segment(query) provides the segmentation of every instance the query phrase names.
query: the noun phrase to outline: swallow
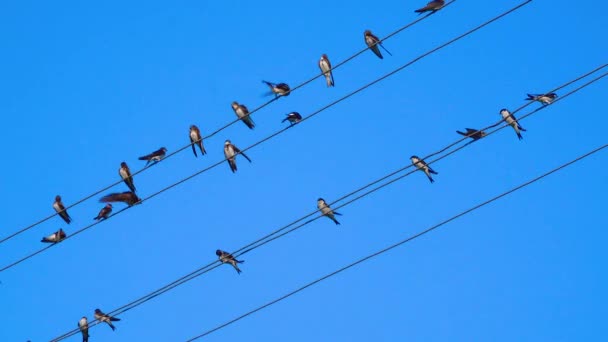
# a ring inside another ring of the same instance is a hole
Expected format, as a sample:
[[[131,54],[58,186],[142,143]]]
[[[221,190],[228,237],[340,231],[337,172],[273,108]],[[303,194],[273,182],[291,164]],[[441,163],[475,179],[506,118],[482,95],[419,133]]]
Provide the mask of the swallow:
[[[125,161],[120,164],[119,174],[121,178],[122,178],[124,182],[129,188],[132,192],[136,192],[136,189],[133,182],[133,178],[130,172],[130,170]]]
[[[114,326],[111,322],[115,321],[119,321],[122,320],[103,313],[100,309],[95,309],[94,316],[96,320],[107,323],[114,332],[115,328]]]
[[[319,67],[324,75],[326,79],[327,86],[329,87],[333,87],[334,85],[334,80],[333,75],[331,70],[332,68],[329,60],[326,54],[323,54],[320,59],[318,65],[319,63]]]
[[[190,131],[189,135],[193,152],[195,156],[196,157],[197,157],[197,153],[196,151],[195,144],[198,145],[199,149],[200,150],[202,155],[206,155],[206,151],[203,145],[203,141],[200,132],[199,128],[195,125],[191,125],[190,127]]]
[[[41,241],[41,242],[46,243],[57,243],[61,241],[67,237],[66,233],[61,229],[58,230],[58,231],[46,237],[43,237]]]
[[[440,9],[445,5],[445,1],[443,0],[433,0],[429,2],[428,2],[426,6],[417,10],[415,10],[416,13],[420,13],[421,14],[428,11],[435,12]]]
[[[335,214],[340,216],[343,215],[339,213],[332,210],[323,198],[318,198],[317,202],[317,206],[319,210],[320,210],[322,214],[332,220],[336,225],[340,225],[340,222],[335,218]]]
[[[160,149],[153,152],[147,155],[137,158],[140,160],[145,160],[147,161],[146,166],[152,162],[156,163],[165,157],[167,150],[165,147],[161,147]]]
[[[364,39],[367,46],[371,49],[373,53],[381,59],[383,59],[383,57],[380,51],[378,46],[382,47],[388,54],[392,56],[392,55],[382,44],[379,38],[373,34],[372,34],[370,30],[366,30],[364,33]]]
[[[282,121],[282,122],[289,121],[291,125],[292,125],[296,124],[302,120],[302,116],[297,112],[292,112],[288,114],[287,114],[285,118]]]
[[[249,113],[249,111],[245,105],[240,104],[235,101],[233,101],[231,105],[232,108],[239,119],[244,122],[247,127],[251,129],[254,129],[255,125]]]
[[[242,260],[236,260],[235,257],[231,254],[227,252],[218,249],[217,251],[216,249],[216,254],[219,258],[220,261],[225,264],[225,263],[229,263],[230,264],[234,267],[238,274],[242,272],[239,268],[237,264],[245,262]]]
[[[428,166],[428,164],[418,157],[416,156],[411,156],[410,159],[412,162],[412,164],[420,170],[424,171],[425,175],[426,174],[432,184],[434,180],[431,175],[432,174],[433,174],[437,175],[438,173]]]
[[[487,134],[485,131],[473,129],[471,128],[466,128],[466,132],[456,131],[457,133],[466,137],[472,138],[473,140],[477,140],[482,138],[486,136]]]
[[[88,322],[86,317],[83,317],[79,320],[78,325],[83,337],[82,342],[88,342],[89,335],[88,330],[89,329]]]
[[[55,210],[64,221],[68,224],[70,224],[72,220],[62,202],[61,196],[57,195],[55,198],[55,202],[53,203],[53,207]]]
[[[553,102],[558,96],[556,93],[550,93],[546,94],[527,94],[528,97],[524,100],[537,101],[543,104],[543,105],[547,105]]]
[[[276,98],[280,96],[288,96],[290,93],[290,86],[285,83],[274,83],[266,81],[263,80],[262,82],[267,85],[270,89],[271,93],[269,94],[274,94]]]
[[[105,196],[100,199],[100,202],[106,203],[113,202],[123,202],[130,206],[137,204],[141,201],[135,193],[128,191],[127,192],[119,193],[112,193]]]
[[[112,211],[112,204],[108,203],[106,206],[102,208],[98,214],[94,219],[100,221],[98,220],[104,219],[104,220],[108,218]]]
[[[230,140],[226,140],[225,142],[224,149],[225,158],[226,158],[229,164],[230,168],[233,173],[237,171],[236,158],[236,154],[241,154],[243,156],[251,163],[251,159],[239,149],[234,145],[232,144]]]
[[[512,126],[516,133],[520,141],[524,137],[522,136],[520,131],[527,131],[522,127],[520,126],[516,118],[515,117],[509,110],[505,109],[500,109],[500,113],[503,119],[508,125]]]

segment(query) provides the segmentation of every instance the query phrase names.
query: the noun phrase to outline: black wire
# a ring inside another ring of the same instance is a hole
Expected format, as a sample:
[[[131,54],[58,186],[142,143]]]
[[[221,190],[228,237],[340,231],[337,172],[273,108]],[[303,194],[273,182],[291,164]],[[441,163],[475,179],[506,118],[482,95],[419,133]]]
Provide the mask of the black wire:
[[[161,288],[120,307],[108,313],[111,315],[118,315],[134,308],[156,297],[198,277],[220,266],[219,261],[216,260]],[[316,210],[311,213],[247,245],[232,253],[236,257],[240,256],[247,253],[294,231],[324,216],[320,215],[301,224],[279,235],[276,234],[305,219],[319,212]],[[550,104],[536,109],[520,118],[522,120],[566,98],[608,75],[608,73],[604,74],[565,94]],[[414,170],[379,186],[340,205],[335,207],[335,211],[373,193],[408,176],[418,170]],[[411,164],[407,166],[362,187],[330,203],[330,205],[334,204],[381,181],[386,179],[393,175],[413,166]],[[429,165],[447,157],[468,146],[475,141],[471,141],[456,149],[451,151],[445,155],[428,162]],[[71,331],[52,340],[54,342],[62,340],[78,333],[78,328]],[[506,124],[487,133],[486,137],[491,135],[500,130],[510,126]],[[89,326],[99,325],[99,321],[94,321]],[[565,84],[571,84],[574,82],[571,81]]]
[[[55,213],[23,228],[12,234],[1,239],[0,244],[11,239],[16,236],[27,231],[59,214]],[[122,179],[91,194],[86,196],[81,199],[66,207],[65,210],[72,208],[89,199],[98,195],[123,182]],[[433,12],[425,16],[417,19],[391,33],[379,42],[382,42],[425,19],[435,13]],[[240,117],[219,128],[210,134],[201,138],[204,140],[211,138],[229,127],[242,120]],[[332,71],[352,60],[369,49],[366,47],[348,58],[340,62],[331,69]],[[188,144],[168,154],[156,163],[157,164],[189,148],[193,144]],[[298,89],[303,87],[325,74],[321,73],[301,83],[289,91],[291,93]],[[245,117],[249,116],[274,102],[281,97],[275,97],[249,112]],[[141,169],[133,173],[132,172],[132,177],[141,173],[150,168],[146,166]],[[458,0],[452,0],[444,6],[444,8],[451,4]]]
[[[523,3],[500,15],[435,48],[425,53],[402,66],[344,96],[336,100],[307,116],[300,121],[298,125],[331,107],[374,85],[412,65],[427,56],[446,47],[463,38],[492,23],[522,7],[533,0],[528,0]],[[222,160],[158,191],[147,197],[141,200],[141,203],[154,197],[203,173],[222,164],[227,159]],[[58,244],[58,243],[47,246],[0,269],[0,273],[15,266],[48,249]],[[243,152],[251,149],[281,134],[291,128],[295,126],[288,126],[241,150]],[[82,229],[76,231],[61,241],[63,242],[82,232],[91,228],[98,224],[107,220],[107,219],[90,224]],[[131,207],[127,207],[108,217],[108,219],[113,217]]]
[[[316,284],[375,257],[405,244],[430,232],[444,225],[493,202],[530,185],[579,161],[591,155],[600,151],[608,146],[608,144],[597,148],[541,175],[503,193],[464,211],[427,229],[365,257],[313,281],[301,287],[248,312],[203,333],[187,340],[186,342],[191,342],[224,328],[252,314],[262,310],[294,295]]]

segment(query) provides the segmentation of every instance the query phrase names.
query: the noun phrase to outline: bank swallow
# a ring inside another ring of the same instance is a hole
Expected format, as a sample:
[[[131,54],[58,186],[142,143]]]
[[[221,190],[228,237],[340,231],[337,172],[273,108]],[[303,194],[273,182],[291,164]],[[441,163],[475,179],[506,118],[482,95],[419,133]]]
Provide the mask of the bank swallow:
[[[94,218],[94,220],[98,220],[104,219],[104,220],[108,218],[112,211],[112,204],[109,203],[101,209],[97,216],[97,217]]]
[[[233,173],[237,171],[236,158],[236,154],[240,154],[244,157],[251,163],[251,159],[244,153],[234,145],[232,144],[230,140],[226,140],[225,142],[224,149],[225,158],[226,158],[229,164],[230,168]]]
[[[86,317],[83,317],[79,320],[78,325],[78,326],[82,334],[82,342],[88,342],[89,335],[88,330],[89,330],[88,321]]]
[[[319,63],[319,67],[324,75],[326,79],[327,86],[329,87],[333,87],[334,85],[334,81],[331,64],[326,54],[323,54],[320,59],[318,65]]]
[[[216,255],[218,256],[220,261],[225,264],[226,263],[231,264],[237,272],[239,275],[242,271],[239,268],[237,264],[245,262],[242,260],[236,260],[234,256],[231,254],[227,252],[218,249],[217,251],[216,249]]]
[[[285,118],[282,121],[282,122],[289,121],[291,125],[292,125],[296,124],[302,120],[302,116],[297,112],[292,112],[288,114],[287,114]]]
[[[146,166],[152,162],[156,163],[165,157],[167,150],[165,147],[161,147],[161,148],[147,155],[137,158],[140,160],[145,160],[147,161]]]
[[[322,214],[332,220],[336,225],[340,225],[340,222],[335,218],[335,214],[340,216],[343,215],[339,213],[332,210],[323,198],[318,198],[317,202],[317,206],[319,210],[320,210]]]
[[[500,113],[504,121],[514,129],[517,135],[519,140],[523,139],[523,137],[520,131],[526,131],[524,128],[520,126],[516,118],[515,117],[509,110],[505,109],[501,109]]]
[[[433,184],[434,180],[431,175],[432,174],[433,174],[437,175],[438,173],[428,166],[428,164],[418,157],[416,156],[411,156],[410,159],[413,165],[424,172],[427,176],[431,183]]]
[[[72,219],[71,218],[67,212],[62,202],[61,196],[57,195],[55,198],[55,202],[53,203],[53,207],[55,210],[64,221],[68,224],[70,224]]]
[[[117,193],[112,193],[105,196],[100,199],[100,202],[108,203],[111,202],[123,202],[130,206],[137,204],[141,201],[135,193],[128,191],[127,192]]]
[[[196,150],[195,145],[198,145],[199,149],[200,150],[202,155],[206,155],[206,151],[203,145],[203,141],[200,132],[199,128],[195,125],[191,125],[190,127],[190,131],[189,135],[193,152],[196,158],[197,154]]]
[[[127,162],[122,162],[120,166],[119,173],[120,176],[131,191],[135,193],[136,189],[133,182],[133,178],[131,174],[130,170],[126,163]]]
[[[231,105],[231,106],[233,110],[237,116],[248,128],[253,129],[254,129],[255,125],[251,117],[251,115],[249,115],[249,111],[245,105],[240,104],[235,101],[233,101]]]
[[[366,45],[368,46],[375,55],[381,59],[383,59],[383,57],[380,51],[379,46],[383,48],[388,54],[392,56],[392,54],[383,46],[378,37],[373,34],[370,30],[366,30],[364,33],[364,37]]]
[[[547,105],[553,102],[558,96],[556,93],[550,93],[546,94],[527,94],[528,97],[524,100],[537,101],[543,104],[543,105]]]
[[[433,0],[429,2],[428,2],[426,6],[417,10],[415,10],[416,13],[420,13],[421,14],[425,12],[430,11],[434,12],[440,9],[445,5],[445,1],[443,0]]]
[[[41,241],[41,242],[46,243],[55,243],[59,242],[67,237],[66,233],[61,229],[58,230],[58,231],[46,237],[43,237]]]
[[[104,322],[108,324],[113,331],[115,330],[115,326],[111,323],[115,321],[120,321],[121,319],[113,317],[109,315],[105,314],[99,309],[95,309],[94,316],[95,319],[101,322]]]
[[[477,140],[482,138],[486,136],[487,134],[485,131],[473,129],[471,128],[466,128],[466,132],[467,133],[456,130],[457,133],[462,135],[474,139],[472,140]]]

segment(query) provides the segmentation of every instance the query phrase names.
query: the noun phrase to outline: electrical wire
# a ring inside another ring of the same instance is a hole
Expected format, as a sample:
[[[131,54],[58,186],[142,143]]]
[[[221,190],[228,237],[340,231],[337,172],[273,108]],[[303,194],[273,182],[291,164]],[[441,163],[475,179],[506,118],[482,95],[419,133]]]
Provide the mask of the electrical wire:
[[[1,239],[0,244],[13,238],[43,223],[59,214],[54,213]],[[108,190],[113,187],[122,183],[123,181],[119,180],[91,194],[86,196],[67,206],[65,210],[72,208]],[[380,43],[396,35],[410,27],[424,20],[436,12],[432,12],[399,28],[380,40]],[[210,134],[201,139],[206,140],[216,135],[229,127],[242,120],[240,117],[217,129]],[[367,47],[335,65],[330,71],[333,71],[370,49]],[[325,74],[320,73],[315,76],[299,84],[290,90],[290,94],[296,90],[305,86]],[[249,112],[245,117],[249,116],[278,100],[281,97],[275,97]],[[189,148],[192,144],[192,142],[168,154],[155,164],[165,160]],[[133,177],[149,169],[149,165],[131,174]],[[444,8],[452,4],[457,0],[447,2]]]
[[[414,240],[438,228],[459,218],[513,193],[526,187],[546,177],[578,162],[608,147],[608,143],[595,149],[541,175],[483,202],[468,209],[452,217],[415,234],[405,239],[349,264],[284,295],[220,325],[201,334],[187,340],[186,342],[191,342],[201,338],[226,327],[246,317],[273,305],[319,283],[340,273],[387,252]]]
[[[116,316],[137,307],[154,298],[204,274],[220,266],[219,260],[215,260],[209,264],[198,269],[138,299],[111,311],[108,314]],[[318,209],[309,214],[243,247],[232,253],[236,258],[262,246],[321,218],[324,215],[319,215],[279,235],[275,235],[313,215],[318,213]],[[369,191],[334,208],[335,211],[373,193],[408,176],[418,170],[414,170],[377,187]],[[410,165],[401,169],[364,186],[330,203],[332,205],[383,180],[384,180],[395,174],[413,166]],[[608,76],[608,73],[605,74],[589,82],[566,94],[562,95],[559,99],[564,99],[606,76]],[[471,141],[457,149],[452,151],[447,154],[427,163],[430,165],[470,145]],[[59,341],[78,333],[78,328],[71,331],[52,340],[54,342]],[[553,103],[546,106],[541,107],[521,117],[521,121],[537,112],[553,105]],[[504,125],[486,134],[486,137],[491,135],[500,130],[510,126]],[[89,323],[90,327],[100,323],[96,321]]]
[[[305,117],[298,123],[298,125],[316,115],[366,89],[399,72],[427,56],[446,47],[517,10],[533,0],[527,0],[513,8],[474,28],[425,53],[402,66],[336,100]],[[113,214],[106,219],[99,221],[93,223],[72,233],[60,242],[47,246],[12,263],[0,269],[0,273],[5,271],[75,236],[123,212],[132,207],[126,207]],[[224,158],[218,162],[164,188],[148,196],[139,202],[142,203],[197,176],[218,166],[227,160]],[[243,152],[247,151],[283,133],[296,125],[292,126],[288,126],[241,150]]]

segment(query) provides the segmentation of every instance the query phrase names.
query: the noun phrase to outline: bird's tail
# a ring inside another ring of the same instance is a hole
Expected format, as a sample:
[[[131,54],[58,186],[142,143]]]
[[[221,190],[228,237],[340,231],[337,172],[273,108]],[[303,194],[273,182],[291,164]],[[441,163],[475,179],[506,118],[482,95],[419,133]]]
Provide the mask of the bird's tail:
[[[342,214],[334,211],[333,214],[335,215],[342,216]]]
[[[437,175],[439,173],[437,172],[431,168],[429,166],[429,171],[432,175],[433,174]]]
[[[110,327],[113,331],[116,329],[114,325],[112,323],[108,322],[107,322]]]
[[[254,129],[255,125],[255,124],[251,118],[249,117],[248,116],[246,120],[243,120],[245,124],[246,124],[248,128],[253,129]]]
[[[336,217],[331,216],[333,217],[330,217],[334,222],[336,225],[340,225],[341,223],[336,219],[334,218]]]
[[[236,259],[234,260],[238,263],[243,263],[246,261],[242,260],[236,260]]]
[[[99,220],[101,218],[99,215],[93,218],[95,220]]]
[[[427,175],[430,182],[433,183],[435,182],[433,178],[431,177],[433,176]]]
[[[143,157],[139,157],[138,160],[148,160],[144,155]]]
[[[286,121],[288,121],[289,118],[288,117],[284,118],[281,122],[282,123]]]
[[[53,243],[55,242],[45,237],[41,240],[41,242],[46,243]]]
[[[465,136],[469,136],[465,133],[457,130],[456,132],[461,135]]]
[[[525,129],[518,124],[518,126],[519,130],[524,131],[526,131],[526,129]]]
[[[523,100],[530,100],[534,101],[536,98],[537,97],[531,94],[527,94],[527,98]]]
[[[113,321],[120,321],[121,319],[120,318],[110,317],[110,320]]]
[[[522,140],[523,138],[522,134],[518,131],[516,131],[516,133],[518,137],[519,140]]]

